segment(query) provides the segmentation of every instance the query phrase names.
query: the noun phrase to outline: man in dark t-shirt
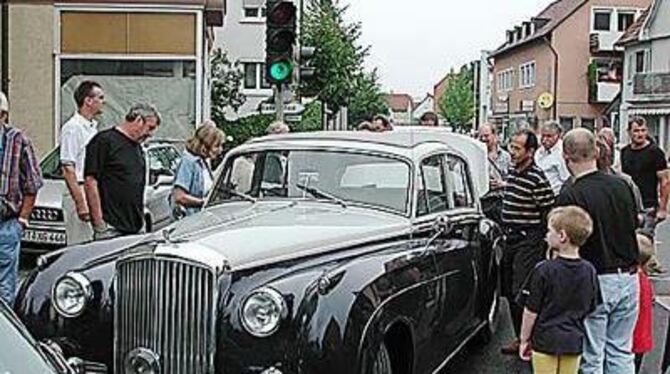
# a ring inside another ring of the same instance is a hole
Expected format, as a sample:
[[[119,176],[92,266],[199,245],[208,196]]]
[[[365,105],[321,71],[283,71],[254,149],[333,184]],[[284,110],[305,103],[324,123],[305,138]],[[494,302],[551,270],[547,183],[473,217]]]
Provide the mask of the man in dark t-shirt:
[[[603,303],[596,308],[585,320],[586,334],[583,349],[580,372],[586,374],[607,372],[618,373],[634,373],[634,357],[631,353],[632,336],[637,316],[638,303],[637,260],[639,254],[635,232],[637,217],[636,207],[632,190],[622,178],[598,171],[596,164],[596,147],[595,136],[587,129],[574,129],[567,133],[563,142],[563,154],[574,180],[573,184],[565,188],[555,202],[559,206],[577,205],[587,211],[593,221],[593,232],[579,250],[581,257],[592,264],[597,273]]]
[[[84,170],[86,195],[91,217],[95,241],[119,236],[139,233],[143,226],[143,201],[146,171],[145,159],[141,143],[150,137],[160,124],[161,118],[154,106],[145,104],[136,104],[131,107],[123,123],[116,127],[99,133],[87,144]]]
[[[621,150],[621,165],[623,173],[628,174],[639,188],[642,196],[645,213],[645,220],[644,225],[646,229],[652,232],[656,224],[667,217],[667,207],[670,184],[668,178],[668,169],[664,152],[655,144],[649,140],[646,120],[641,117],[635,117],[629,122],[628,129],[631,143]]]

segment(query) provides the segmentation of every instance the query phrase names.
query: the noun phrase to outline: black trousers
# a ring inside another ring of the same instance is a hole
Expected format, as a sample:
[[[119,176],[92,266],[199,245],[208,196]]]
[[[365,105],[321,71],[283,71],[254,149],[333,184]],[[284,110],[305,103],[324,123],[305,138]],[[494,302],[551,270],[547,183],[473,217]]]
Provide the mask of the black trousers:
[[[501,282],[503,296],[507,297],[511,317],[515,333],[518,339],[520,333],[525,297],[521,291],[523,287],[536,265],[545,258],[546,250],[546,242],[544,241],[545,229],[539,229],[510,232],[507,234],[506,247],[503,252],[501,268]]]

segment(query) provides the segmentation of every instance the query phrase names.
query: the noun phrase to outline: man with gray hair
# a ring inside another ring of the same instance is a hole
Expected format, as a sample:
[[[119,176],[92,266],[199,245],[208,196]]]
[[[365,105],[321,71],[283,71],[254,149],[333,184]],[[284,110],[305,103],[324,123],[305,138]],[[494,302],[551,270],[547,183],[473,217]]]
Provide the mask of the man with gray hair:
[[[574,179],[573,183],[565,186],[557,200],[557,206],[578,205],[589,213],[594,223],[592,234],[580,250],[581,257],[592,263],[597,272],[602,300],[584,321],[585,335],[580,372],[584,374],[599,373],[635,373],[634,356],[631,352],[633,332],[637,318],[638,298],[637,264],[638,252],[635,229],[637,220],[637,213],[632,190],[622,178],[597,170],[596,137],[589,129],[573,129],[566,134],[563,143],[563,156]]]
[[[563,184],[569,179],[570,175],[566,167],[565,162],[562,157],[562,146],[561,137],[562,129],[557,121],[546,121],[540,128],[541,141],[542,145],[535,154],[535,161],[547,178],[555,195],[558,195]]]
[[[135,234],[141,231],[143,224],[144,189],[146,174],[145,160],[142,143],[150,137],[161,123],[160,115],[154,106],[147,104],[135,104],[129,110],[123,123],[113,128],[100,132],[92,138],[86,148],[84,175],[85,179],[85,192],[91,216],[91,221],[94,232],[94,240],[101,240],[123,235]]]

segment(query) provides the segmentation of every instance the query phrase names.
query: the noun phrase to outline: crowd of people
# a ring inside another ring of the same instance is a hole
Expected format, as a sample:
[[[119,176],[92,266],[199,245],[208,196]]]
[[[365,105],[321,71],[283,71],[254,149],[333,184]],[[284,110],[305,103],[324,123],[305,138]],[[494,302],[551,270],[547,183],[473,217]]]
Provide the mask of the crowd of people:
[[[632,118],[628,127],[631,143],[618,152],[613,131],[606,127],[596,134],[586,129],[574,129],[564,134],[556,121],[545,122],[535,131],[525,127],[512,135],[506,150],[501,146],[497,126],[487,123],[479,126],[477,137],[486,145],[492,171],[491,188],[504,190],[500,220],[505,235],[505,247],[502,260],[502,283],[517,339],[501,349],[503,353],[518,355],[522,360],[531,360],[536,373],[633,373],[640,367],[641,355],[651,349],[651,303],[653,292],[647,274],[648,270],[663,271],[654,262],[654,227],[666,218],[670,184],[670,176],[665,155],[649,136],[644,118]],[[104,110],[104,89],[95,81],[83,81],[73,94],[78,110],[62,127],[60,138],[60,162],[67,190],[64,200],[68,238],[70,244],[140,233],[143,229],[143,204],[146,168],[142,143],[152,136],[161,123],[161,115],[153,105],[140,103],[131,106],[120,124],[100,132],[95,117]],[[33,147],[23,132],[8,124],[9,102],[4,94],[0,93],[0,284],[0,297],[11,306],[16,289],[21,236],[28,223],[37,193],[43,182]],[[214,180],[210,161],[220,156],[226,135],[210,120],[198,126],[186,144],[184,153],[176,170],[170,201],[176,219],[199,211]],[[361,131],[384,132],[394,128],[386,116],[377,115],[356,127]],[[421,126],[439,126],[438,116],[430,111],[420,118]],[[268,127],[267,134],[281,134],[291,131],[285,123],[277,122]]]
[[[503,293],[507,298],[516,339],[500,349],[502,353],[518,355],[522,360],[531,360],[535,373],[633,373],[640,370],[643,354],[652,350],[652,309],[653,290],[647,273],[664,271],[654,261],[654,234],[656,225],[667,217],[668,194],[670,190],[668,165],[664,153],[651,139],[644,118],[631,118],[628,129],[631,142],[617,154],[613,130],[605,127],[596,134],[587,129],[572,129],[563,136],[561,126],[553,121],[543,123],[536,132],[526,128],[513,133],[506,151],[501,146],[493,124],[480,125],[478,137],[486,146],[491,164],[498,172],[492,174],[491,187],[504,190],[500,221],[505,234],[505,246],[502,262]]]

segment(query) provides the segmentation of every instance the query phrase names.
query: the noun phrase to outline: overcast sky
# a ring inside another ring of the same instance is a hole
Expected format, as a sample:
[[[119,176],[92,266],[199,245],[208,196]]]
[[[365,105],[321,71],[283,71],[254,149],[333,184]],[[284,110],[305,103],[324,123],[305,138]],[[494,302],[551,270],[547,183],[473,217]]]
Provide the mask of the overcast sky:
[[[384,90],[399,93],[408,93],[416,97],[423,97],[448,72],[450,67],[458,68],[463,64],[478,58],[481,50],[494,50],[504,41],[506,30],[536,15],[552,0],[347,0],[340,1],[350,5],[347,16],[349,20],[362,22],[362,45],[371,45],[371,53],[367,61],[367,67],[378,67]]]

